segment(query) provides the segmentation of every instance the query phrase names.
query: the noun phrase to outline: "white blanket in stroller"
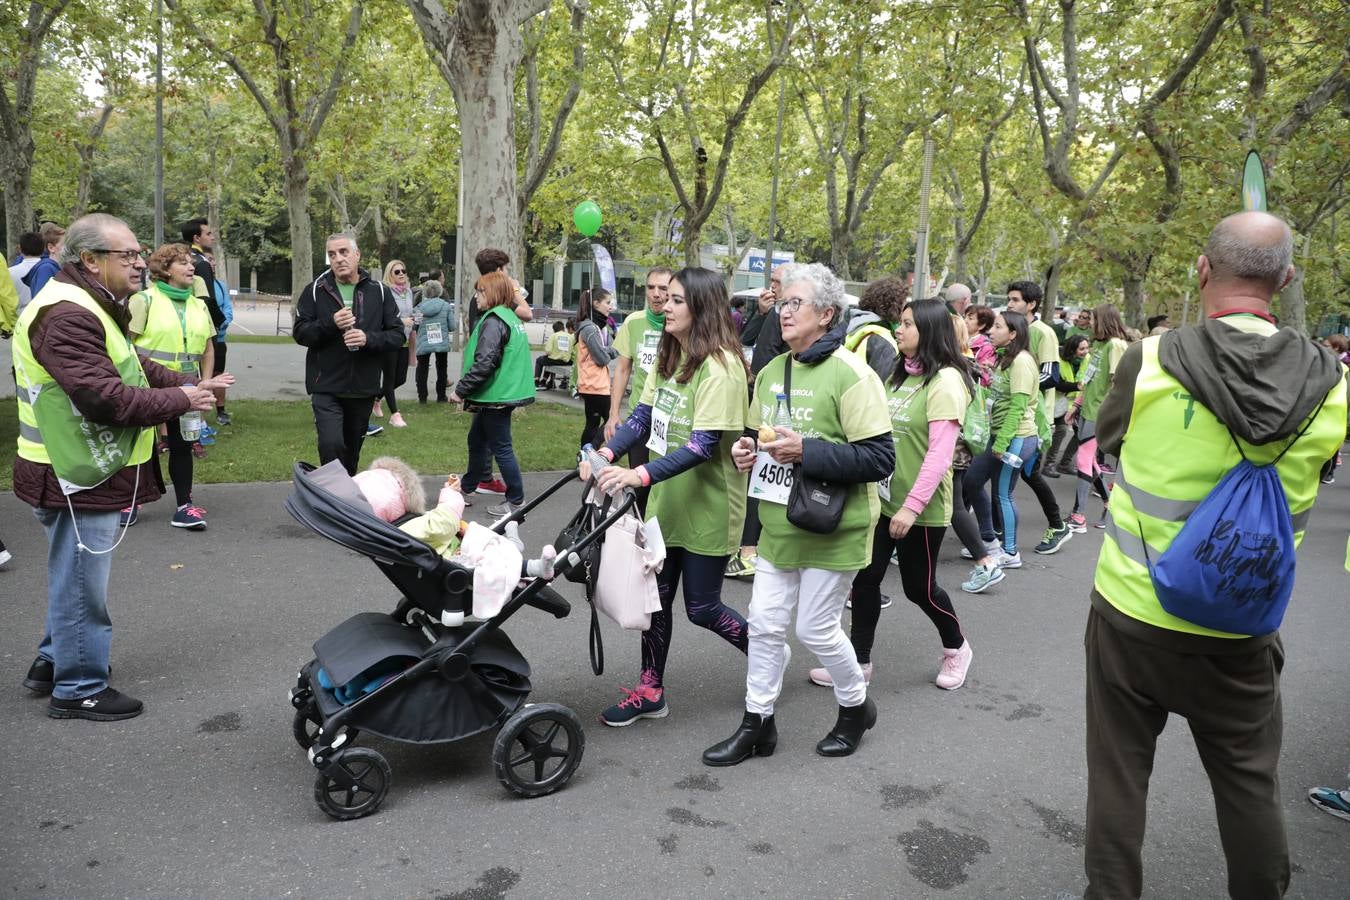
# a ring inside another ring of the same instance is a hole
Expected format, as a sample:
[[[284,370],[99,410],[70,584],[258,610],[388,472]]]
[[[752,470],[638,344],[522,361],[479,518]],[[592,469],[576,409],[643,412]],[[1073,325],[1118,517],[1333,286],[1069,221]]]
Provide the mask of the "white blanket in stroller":
[[[473,570],[473,616],[482,619],[488,619],[500,612],[521,579],[523,557],[520,549],[507,538],[477,523],[470,522],[464,534],[458,553],[450,558]]]

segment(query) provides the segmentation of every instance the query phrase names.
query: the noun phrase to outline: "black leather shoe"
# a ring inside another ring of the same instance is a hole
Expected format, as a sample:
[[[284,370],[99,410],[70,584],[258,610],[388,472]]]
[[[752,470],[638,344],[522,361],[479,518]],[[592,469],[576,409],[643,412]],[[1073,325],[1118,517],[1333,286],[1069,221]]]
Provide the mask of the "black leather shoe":
[[[54,686],[54,663],[39,656],[35,659],[22,683],[24,688],[41,695],[50,694]]]
[[[874,726],[877,718],[877,707],[869,696],[861,705],[853,707],[840,707],[835,727],[816,746],[816,752],[822,756],[835,757],[851,755],[858,748],[864,732]]]
[[[753,755],[771,756],[776,748],[777,732],[773,714],[765,716],[747,711],[741,724],[731,737],[705,750],[702,756],[703,764],[719,767],[737,765]]]

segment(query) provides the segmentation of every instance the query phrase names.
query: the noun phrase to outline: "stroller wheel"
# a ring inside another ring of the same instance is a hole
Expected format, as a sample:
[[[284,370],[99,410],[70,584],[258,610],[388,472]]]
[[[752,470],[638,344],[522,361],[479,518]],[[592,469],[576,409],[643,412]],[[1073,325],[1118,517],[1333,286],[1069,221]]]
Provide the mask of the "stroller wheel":
[[[316,802],[321,810],[335,819],[344,820],[359,818],[375,812],[384,800],[391,780],[391,769],[381,754],[369,748],[353,748],[339,751],[331,762],[327,773],[321,772],[316,779],[314,794]]]
[[[298,745],[304,750],[309,750],[317,738],[321,720],[315,706],[312,702],[306,706],[296,709],[293,720],[293,735]]]
[[[570,780],[580,763],[584,750],[585,739],[580,720],[572,710],[560,704],[546,703],[525,707],[513,715],[500,730],[494,742],[492,757],[495,772],[500,782],[511,791],[523,797],[538,797],[557,791]]]

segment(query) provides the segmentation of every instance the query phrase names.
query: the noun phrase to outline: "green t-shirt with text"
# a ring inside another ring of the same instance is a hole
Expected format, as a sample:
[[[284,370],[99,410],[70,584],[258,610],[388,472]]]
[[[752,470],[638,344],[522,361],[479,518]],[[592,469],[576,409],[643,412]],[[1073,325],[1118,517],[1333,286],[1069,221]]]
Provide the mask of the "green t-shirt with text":
[[[790,406],[795,430],[805,438],[815,438],[840,443],[859,441],[891,433],[885,390],[878,376],[856,355],[841,347],[816,365],[806,365],[792,359]],[[785,505],[761,500],[757,506],[763,529],[757,552],[773,565],[782,569],[815,568],[833,571],[856,571],[870,563],[874,527],[881,512],[876,483],[856,483],[850,487],[839,526],[832,534],[817,534],[801,530],[787,521]],[[773,421],[777,395],[783,391],[784,361],[791,357],[784,353],[767,364],[757,376],[747,427],[755,428]]]
[[[616,334],[613,345],[620,356],[632,361],[631,392],[627,408],[630,413],[642,396],[646,380],[654,368],[659,344],[663,329],[650,327],[645,309],[638,309],[626,318]]]
[[[681,447],[695,430],[722,432],[712,458],[652,487],[647,509],[647,517],[658,519],[665,544],[705,556],[726,557],[737,549],[743,528],[746,504],[746,476],[736,469],[730,451],[744,431],[747,409],[744,367],[740,359],[726,352],[705,360],[687,384],[662,378],[657,370],[646,382],[639,402],[650,405],[654,416],[662,414],[668,417],[666,454],[653,452],[653,458],[666,455]]]
[[[928,427],[930,422],[952,420],[963,423],[970,396],[960,375],[955,368],[943,367],[931,379],[912,375],[898,388],[887,385],[887,397],[896,457],[896,468],[889,484],[889,498],[881,496],[881,514],[889,519],[899,511],[915,481],[928,451]],[[950,525],[952,513],[952,473],[950,465],[939,486],[922,512],[914,524],[933,527]]]
[[[1039,319],[1030,324],[1030,350],[1039,369],[1049,364],[1057,364],[1059,360],[1059,344],[1058,337],[1052,327]],[[1047,417],[1048,422],[1053,422],[1056,393],[1054,387],[1040,392],[1040,405],[1042,414]]]
[[[996,365],[990,390],[994,402],[991,411],[991,432],[996,434],[1000,431],[1013,395],[1022,394],[1027,397],[1027,404],[1013,436],[1026,437],[1037,434],[1035,416],[1036,408],[1035,399],[1038,389],[1038,368],[1030,353],[1023,351],[1017,355],[1011,366],[1006,368],[1001,365]]]

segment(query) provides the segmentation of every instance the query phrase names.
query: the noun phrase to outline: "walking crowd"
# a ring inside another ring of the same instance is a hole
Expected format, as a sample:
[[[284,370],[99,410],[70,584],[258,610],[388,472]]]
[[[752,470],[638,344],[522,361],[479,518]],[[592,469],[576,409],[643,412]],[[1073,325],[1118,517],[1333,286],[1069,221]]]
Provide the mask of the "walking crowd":
[[[745,709],[729,735],[703,751],[707,766],[733,766],[774,753],[790,632],[816,659],[809,680],[832,691],[838,710],[814,750],[826,758],[854,754],[885,710],[872,695],[884,575],[895,564],[905,597],[929,619],[941,646],[933,683],[950,692],[965,685],[975,654],[949,589],[938,583],[937,556],[949,527],[972,566],[959,591],[986,594],[1025,565],[1023,550],[1048,558],[1092,524],[1103,533],[1087,625],[1088,897],[1139,896],[1147,790],[1156,740],[1171,712],[1186,717],[1212,781],[1232,896],[1276,896],[1289,886],[1289,865],[1276,771],[1281,739],[1279,607],[1271,626],[1244,616],[1292,586],[1292,570],[1240,538],[1286,532],[1297,545],[1320,483],[1330,483],[1347,427],[1347,366],[1337,353],[1275,323],[1268,306],[1292,272],[1290,230],[1274,216],[1244,212],[1218,223],[1196,265],[1205,318],[1198,327],[1131,334],[1111,303],[1051,322],[1038,283],[1014,281],[1000,310],[974,303],[969,288],[952,284],[943,299],[910,298],[903,279],[878,280],[852,305],[840,280],[823,264],[782,265],[739,323],[720,274],[697,267],[647,272],[644,306],[615,325],[613,295],[598,289],[584,296],[574,325],[554,324],[543,356],[534,361],[523,325],[532,312],[503,251],[482,250],[461,377],[451,385],[445,371],[452,312],[435,280],[414,291],[405,264],[392,260],[376,281],[348,234],[328,238],[328,269],[299,295],[293,337],[304,348],[320,463],[336,460],[354,476],[374,416],[408,427],[394,394],[414,366],[419,402],[428,402],[431,359],[436,359],[435,401],[462,404],[472,415],[462,492],[466,506],[483,490],[505,495],[488,513],[508,516],[524,503],[524,484],[512,442],[511,418],[560,367],[575,366],[570,383],[584,403],[580,474],[606,493],[635,490],[644,518],[659,521],[667,556],[657,578],[660,608],[640,637],[637,685],[600,715],[613,728],[669,715],[666,673],[679,593],[688,618],[745,656]],[[163,426],[177,527],[205,528],[205,512],[192,498],[192,465],[206,410],[225,428],[227,296],[215,292],[210,228],[197,219],[146,261],[131,231],[111,216],[90,215],[45,244],[60,264],[18,315],[14,335],[21,432],[14,490],[46,528],[50,547],[48,628],[24,686],[51,694],[49,715],[101,719],[134,717],[141,704],[108,686],[107,554],[144,503],[163,492],[151,426]],[[1255,573],[1243,610],[1191,611],[1160,576],[1235,478],[1252,470],[1275,478],[1284,495],[1284,521],[1221,518],[1191,568]],[[1042,539],[1029,549],[1018,543],[1024,481],[1046,521]],[[753,580],[746,616],[722,601],[724,578]],[[1350,818],[1350,794],[1321,788],[1314,803]],[[1074,508],[1064,516],[1049,480],[1075,477]],[[77,438],[95,431],[114,453]]]

